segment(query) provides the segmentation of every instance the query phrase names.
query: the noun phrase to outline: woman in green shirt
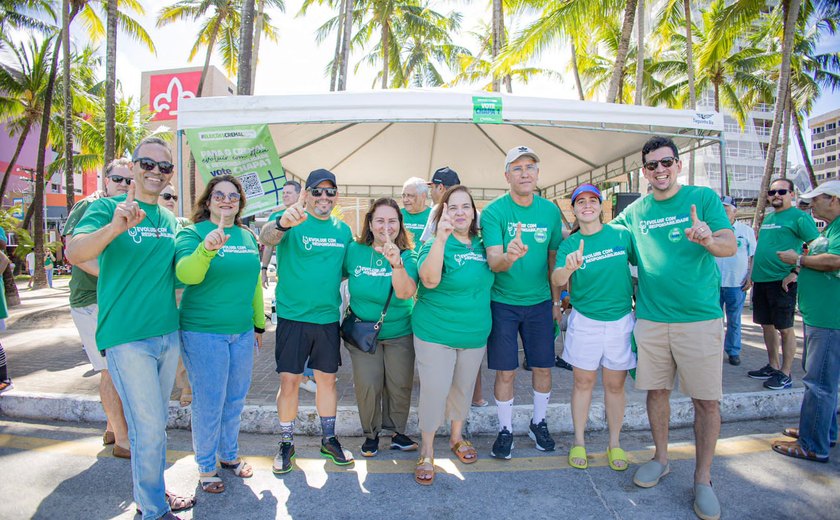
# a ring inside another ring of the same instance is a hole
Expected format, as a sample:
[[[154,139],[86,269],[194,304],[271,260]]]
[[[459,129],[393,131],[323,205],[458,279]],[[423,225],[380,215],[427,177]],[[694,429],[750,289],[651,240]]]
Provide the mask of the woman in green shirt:
[[[477,461],[477,452],[470,442],[463,439],[462,428],[470,409],[470,403],[478,371],[483,358],[491,326],[490,295],[494,277],[487,263],[484,245],[478,235],[475,206],[468,189],[459,185],[451,188],[445,193],[434,216],[436,230],[434,238],[426,242],[419,252],[418,263],[421,283],[412,319],[414,342],[420,382],[418,415],[422,439],[421,454],[415,469],[415,479],[418,484],[431,485],[435,475],[433,445],[435,434],[445,419],[451,420],[450,449],[465,465]]]
[[[363,321],[375,322],[379,319],[389,294],[393,289],[393,295],[379,334],[375,352],[370,354],[348,345],[352,363],[355,390],[361,423],[366,439],[362,446],[362,454],[367,457],[375,456],[378,450],[378,434],[383,429],[393,432],[390,448],[405,451],[415,451],[419,445],[404,434],[409,411],[414,375],[414,353],[411,319],[418,274],[411,241],[404,226],[403,217],[395,200],[381,197],[372,204],[366,214],[360,237],[349,245],[344,264],[344,273],[348,278],[351,310]]]
[[[217,474],[217,461],[243,479],[253,475],[253,468],[238,457],[238,438],[241,414],[250,384],[255,344],[259,348],[265,324],[259,254],[256,236],[240,222],[241,211],[245,206],[245,194],[239,181],[234,176],[224,175],[212,179],[196,202],[192,219],[194,224],[179,230],[176,239],[176,277],[186,285],[180,307],[182,354],[193,391],[192,414],[192,434],[196,461],[199,467],[201,488],[206,492],[217,493],[224,491],[224,484]]]

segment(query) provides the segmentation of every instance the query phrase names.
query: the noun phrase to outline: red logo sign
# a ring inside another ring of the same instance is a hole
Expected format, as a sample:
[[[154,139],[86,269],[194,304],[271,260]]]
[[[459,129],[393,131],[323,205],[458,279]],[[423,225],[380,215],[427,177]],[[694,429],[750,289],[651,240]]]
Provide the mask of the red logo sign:
[[[179,100],[183,98],[195,98],[202,71],[194,71],[185,73],[150,76],[149,110],[155,115],[152,119],[156,121],[165,120],[172,120],[177,118]]]

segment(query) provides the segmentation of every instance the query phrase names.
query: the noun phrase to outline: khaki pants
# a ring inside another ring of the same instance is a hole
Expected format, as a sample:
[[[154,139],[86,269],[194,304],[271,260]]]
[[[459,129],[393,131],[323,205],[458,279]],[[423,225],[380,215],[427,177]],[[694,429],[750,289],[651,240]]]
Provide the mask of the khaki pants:
[[[383,429],[396,433],[404,433],[409,413],[414,374],[414,363],[415,359],[412,334],[401,337],[378,341],[376,350],[374,354],[365,353],[354,347],[348,347],[352,364],[355,392],[362,429],[367,438],[376,438]]]
[[[464,421],[469,415],[471,400],[478,372],[485,353],[486,347],[466,349],[451,348],[444,345],[424,341],[415,337],[414,341],[420,384],[418,419],[421,432],[435,432],[443,423],[444,419],[452,421]]]

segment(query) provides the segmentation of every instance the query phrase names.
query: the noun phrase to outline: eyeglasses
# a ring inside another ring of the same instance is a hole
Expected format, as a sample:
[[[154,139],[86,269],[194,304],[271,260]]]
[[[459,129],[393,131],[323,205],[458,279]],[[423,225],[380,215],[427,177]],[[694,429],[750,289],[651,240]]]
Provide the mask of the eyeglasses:
[[[781,196],[787,195],[788,194],[790,190],[786,189],[779,189],[777,190],[768,190],[767,192],[768,196],[774,196],[777,194]]]
[[[125,185],[129,186],[133,180],[130,178],[118,175],[111,175],[107,177],[111,181],[117,184],[125,183]]]
[[[330,198],[337,196],[337,188],[311,188],[310,193],[315,197],[320,197],[324,194]]]
[[[173,194],[167,193],[163,193],[159,195],[166,201],[173,200],[177,201],[178,200],[178,196]]]
[[[220,203],[227,201],[232,202],[238,202],[241,198],[240,193],[233,192],[226,194],[220,191],[214,191],[211,196],[214,201]]]
[[[515,174],[520,175],[524,172],[526,172],[530,174],[534,173],[538,171],[538,166],[535,164],[528,164],[524,166],[517,166],[510,168],[510,172]]]
[[[417,194],[413,194],[403,193],[401,195],[402,198],[406,199],[412,199],[417,197]]]
[[[661,164],[665,168],[669,168],[678,160],[674,157],[666,157],[659,160],[648,161],[644,163],[644,168],[649,171],[655,171],[658,165]]]
[[[152,171],[156,166],[161,174],[167,174],[172,173],[174,168],[174,164],[168,161],[155,161],[149,158],[141,157],[133,160],[134,163],[138,163],[143,171]]]

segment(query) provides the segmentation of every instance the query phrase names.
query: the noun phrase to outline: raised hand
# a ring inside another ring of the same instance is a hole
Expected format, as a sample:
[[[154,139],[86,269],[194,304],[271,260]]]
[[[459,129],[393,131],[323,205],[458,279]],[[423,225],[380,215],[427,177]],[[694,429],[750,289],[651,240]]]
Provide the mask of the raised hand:
[[[451,216],[449,210],[445,207],[441,208],[442,213],[437,226],[436,235],[440,234],[439,235],[444,238],[449,238],[447,237],[453,233],[454,227]]]
[[[135,195],[135,185],[133,182],[129,187],[125,201],[118,204],[115,209],[111,224],[119,234],[136,226],[145,219],[146,215],[145,211],[141,209],[134,199]]]
[[[508,261],[512,264],[525,255],[528,250],[528,246],[523,243],[522,238],[522,227],[521,223],[518,223],[515,238],[508,244],[506,253]]]
[[[570,253],[566,256],[565,269],[572,271],[576,271],[582,266],[584,261],[583,257],[584,247],[584,241],[585,240],[581,239],[578,249]]]
[[[286,210],[280,218],[280,226],[288,228],[295,227],[307,219],[308,215],[306,211],[306,203],[310,192],[304,190],[297,202]]]
[[[384,255],[391,265],[392,267],[397,267],[401,262],[401,257],[399,247],[391,241],[386,232],[384,238],[384,242],[382,246],[378,246],[373,249]]]
[[[216,251],[222,248],[229,239],[230,235],[226,234],[224,229],[226,217],[224,212],[220,217],[218,227],[212,231],[205,237],[204,244],[204,248],[208,251]]]
[[[705,247],[711,244],[714,238],[711,230],[707,224],[699,219],[697,215],[696,205],[691,204],[691,217],[692,227],[685,229],[686,236],[690,241],[701,245]]]

